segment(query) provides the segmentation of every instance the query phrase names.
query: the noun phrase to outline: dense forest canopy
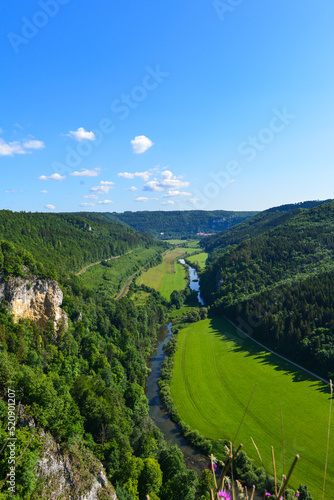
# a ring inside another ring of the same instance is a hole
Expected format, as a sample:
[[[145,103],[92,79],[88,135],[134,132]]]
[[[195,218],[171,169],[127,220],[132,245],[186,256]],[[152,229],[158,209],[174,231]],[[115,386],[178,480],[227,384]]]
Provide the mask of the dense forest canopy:
[[[101,214],[71,214],[61,213],[57,214],[14,212],[3,209],[0,213],[0,238],[12,242],[20,248],[31,252],[36,260],[43,264],[47,269],[51,269],[58,275],[65,272],[77,271],[87,264],[114,256],[123,254],[136,247],[146,248],[163,244],[154,241],[148,236],[137,232],[128,226],[108,219]]]
[[[210,253],[209,261],[213,262],[217,257],[233,246],[238,244],[248,238],[260,235],[286,222],[290,219],[301,213],[303,209],[310,209],[324,203],[329,202],[333,200],[328,200],[324,201],[311,201],[285,205],[271,208],[257,214],[227,231],[224,231],[215,235],[209,236],[201,240],[201,245],[206,251]]]
[[[198,233],[215,233],[230,228],[256,214],[258,212],[249,212],[245,211],[241,212],[218,210],[213,211],[193,210],[187,211],[147,211],[104,214],[105,217],[109,217],[113,220],[118,220],[130,226],[155,238],[164,239],[177,239],[196,238]]]

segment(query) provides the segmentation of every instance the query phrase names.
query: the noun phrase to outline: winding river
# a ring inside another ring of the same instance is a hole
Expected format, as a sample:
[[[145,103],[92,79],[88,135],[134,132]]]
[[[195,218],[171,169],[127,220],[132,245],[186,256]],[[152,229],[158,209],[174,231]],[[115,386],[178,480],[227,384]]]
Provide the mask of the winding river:
[[[170,323],[167,325],[162,325],[157,336],[157,346],[152,355],[147,367],[151,370],[146,382],[146,395],[148,399],[149,407],[149,413],[155,424],[162,432],[166,441],[178,445],[184,455],[188,466],[199,470],[203,470],[203,464],[207,461],[202,454],[187,444],[180,432],[178,427],[170,418],[166,412],[160,405],[158,380],[159,380],[162,363],[165,357],[163,350],[163,346],[167,343],[172,335],[172,324]],[[189,266],[189,285],[191,289],[198,291],[198,299],[200,304],[204,304],[200,294],[200,284],[196,270]],[[183,259],[179,259],[183,265],[187,265]]]

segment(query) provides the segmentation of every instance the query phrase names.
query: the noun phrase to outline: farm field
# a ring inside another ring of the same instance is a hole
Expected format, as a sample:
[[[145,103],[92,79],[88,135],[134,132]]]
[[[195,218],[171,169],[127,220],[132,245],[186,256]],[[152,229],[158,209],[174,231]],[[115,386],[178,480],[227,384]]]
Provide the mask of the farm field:
[[[168,301],[173,290],[183,290],[187,285],[187,272],[185,267],[178,262],[178,259],[182,257],[186,253],[190,254],[196,252],[197,248],[181,247],[176,247],[165,254],[163,262],[157,266],[148,270],[139,277],[136,281],[138,285],[144,284],[153,288],[161,293]]]
[[[208,255],[208,253],[202,252],[203,253],[196,254],[187,258],[188,261],[192,263],[196,263],[201,267],[199,268],[204,269]]]
[[[236,330],[226,319],[219,318],[200,321],[180,331],[174,371],[171,387],[171,394],[183,421],[206,437],[214,439],[229,439],[233,441],[254,387],[258,384],[248,412],[237,437],[235,444],[243,443],[246,453],[260,466],[259,460],[250,438],[251,436],[258,447],[268,472],[272,474],[271,447],[274,445],[278,478],[283,474],[283,463],[280,404],[283,412],[286,468],[292,463],[294,456],[298,453],[301,457],[293,474],[290,486],[297,488],[300,483],[307,484],[315,500],[320,500],[324,473],[330,397],[329,387],[293,365],[266,351]],[[334,499],[334,429],[332,424],[325,499]]]

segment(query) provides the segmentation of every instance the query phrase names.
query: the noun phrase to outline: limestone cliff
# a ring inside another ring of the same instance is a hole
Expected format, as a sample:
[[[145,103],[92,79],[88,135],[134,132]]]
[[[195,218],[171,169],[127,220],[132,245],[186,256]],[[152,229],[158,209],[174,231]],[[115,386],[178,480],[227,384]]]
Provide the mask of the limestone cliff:
[[[41,428],[37,429],[34,419],[27,414],[24,406],[20,404],[18,412],[18,428],[26,427],[36,432],[40,445],[40,455],[37,461],[35,472],[37,477],[36,486],[31,496],[32,499],[62,500],[118,500],[113,487],[109,482],[106,476],[102,463],[88,450],[80,444],[60,444],[56,442],[52,435]]]
[[[63,298],[63,294],[57,282],[51,280],[35,278],[33,279],[26,279],[15,277],[10,277],[4,282],[3,277],[0,273],[0,301],[10,307],[14,316],[14,320],[17,321],[21,318],[29,319],[35,322],[44,329],[47,325],[48,321],[53,321],[56,330],[63,324],[67,329],[68,323],[68,319],[66,313],[60,308]]]

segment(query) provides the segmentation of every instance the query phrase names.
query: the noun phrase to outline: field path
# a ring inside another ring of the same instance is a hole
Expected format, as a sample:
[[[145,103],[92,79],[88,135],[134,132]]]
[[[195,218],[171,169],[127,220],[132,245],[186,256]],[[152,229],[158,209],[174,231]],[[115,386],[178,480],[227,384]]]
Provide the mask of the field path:
[[[117,296],[115,300],[119,300],[124,297],[133,279],[139,272],[143,270],[146,266],[144,266],[130,277],[126,283],[121,293]]]
[[[97,261],[99,262],[92,263],[88,265],[87,265],[82,269],[78,272],[74,274],[77,276],[79,276],[81,275],[89,268],[96,265],[101,264],[102,261]],[[113,259],[117,259],[132,252],[132,250],[125,254],[116,256],[113,256],[107,259],[102,259],[108,261],[109,261]]]

